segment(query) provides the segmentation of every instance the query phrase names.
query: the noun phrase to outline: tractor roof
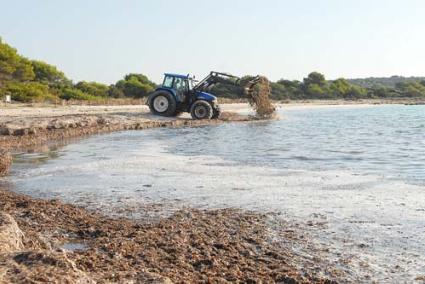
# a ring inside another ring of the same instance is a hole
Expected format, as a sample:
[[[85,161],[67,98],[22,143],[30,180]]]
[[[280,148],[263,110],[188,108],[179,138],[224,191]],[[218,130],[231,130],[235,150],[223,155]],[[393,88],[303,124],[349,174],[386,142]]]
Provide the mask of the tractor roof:
[[[190,78],[189,75],[174,74],[172,73],[166,73],[163,75],[168,76],[175,77],[184,79],[188,79]]]

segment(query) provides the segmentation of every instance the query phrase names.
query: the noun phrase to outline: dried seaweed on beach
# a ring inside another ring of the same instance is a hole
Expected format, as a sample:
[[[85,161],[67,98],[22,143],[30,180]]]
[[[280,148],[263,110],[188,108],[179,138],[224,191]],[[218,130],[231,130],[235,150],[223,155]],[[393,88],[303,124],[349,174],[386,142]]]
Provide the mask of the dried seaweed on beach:
[[[5,239],[9,241],[6,253],[0,252],[0,283],[32,283],[36,282],[63,283],[225,283],[335,283],[320,275],[298,270],[292,246],[270,240],[269,220],[267,215],[233,209],[226,209],[205,211],[188,209],[179,211],[167,218],[162,219],[157,222],[145,224],[126,219],[113,219],[55,200],[37,200],[0,189],[0,207],[3,213],[4,224],[10,228]],[[297,243],[305,240],[292,233],[284,234],[286,243]],[[64,244],[85,244],[83,249],[71,250],[63,247]],[[21,241],[21,229],[24,236]]]

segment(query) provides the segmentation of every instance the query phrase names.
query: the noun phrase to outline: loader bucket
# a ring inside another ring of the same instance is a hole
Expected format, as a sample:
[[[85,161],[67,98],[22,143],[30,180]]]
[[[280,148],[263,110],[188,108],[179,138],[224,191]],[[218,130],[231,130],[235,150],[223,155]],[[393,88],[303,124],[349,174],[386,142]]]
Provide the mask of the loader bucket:
[[[251,95],[254,90],[254,87],[261,81],[261,77],[259,76],[257,76],[255,77],[246,83],[244,87],[244,91],[245,95]]]

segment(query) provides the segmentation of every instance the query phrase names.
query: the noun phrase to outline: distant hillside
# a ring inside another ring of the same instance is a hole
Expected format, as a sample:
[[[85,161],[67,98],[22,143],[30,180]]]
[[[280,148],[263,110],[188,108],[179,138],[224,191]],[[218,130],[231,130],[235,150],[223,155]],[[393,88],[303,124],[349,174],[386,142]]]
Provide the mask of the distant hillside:
[[[409,77],[397,76],[394,76],[390,77],[371,77],[367,78],[351,79],[346,80],[351,83],[365,88],[380,87],[389,87],[391,88],[396,87],[397,84],[404,83],[421,82],[425,82],[425,77]]]

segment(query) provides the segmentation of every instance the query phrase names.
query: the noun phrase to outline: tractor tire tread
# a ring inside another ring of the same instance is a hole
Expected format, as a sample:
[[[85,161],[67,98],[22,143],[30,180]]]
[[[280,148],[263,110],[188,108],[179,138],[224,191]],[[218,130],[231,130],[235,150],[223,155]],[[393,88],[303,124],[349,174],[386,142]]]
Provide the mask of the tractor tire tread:
[[[198,100],[194,102],[191,107],[190,112],[193,119],[211,119],[213,115],[213,110],[211,104],[204,100]],[[207,112],[205,116],[201,118],[196,116],[195,110],[196,106],[200,105],[200,104],[204,106],[206,108]]]
[[[152,114],[168,117],[172,117],[176,116],[177,108],[177,104],[176,100],[172,94],[168,92],[164,91],[155,91],[155,92],[151,94],[148,98],[148,105],[150,110]],[[160,96],[161,95],[167,98],[168,102],[168,108],[167,110],[163,112],[159,112],[155,110],[153,101],[156,97]]]

